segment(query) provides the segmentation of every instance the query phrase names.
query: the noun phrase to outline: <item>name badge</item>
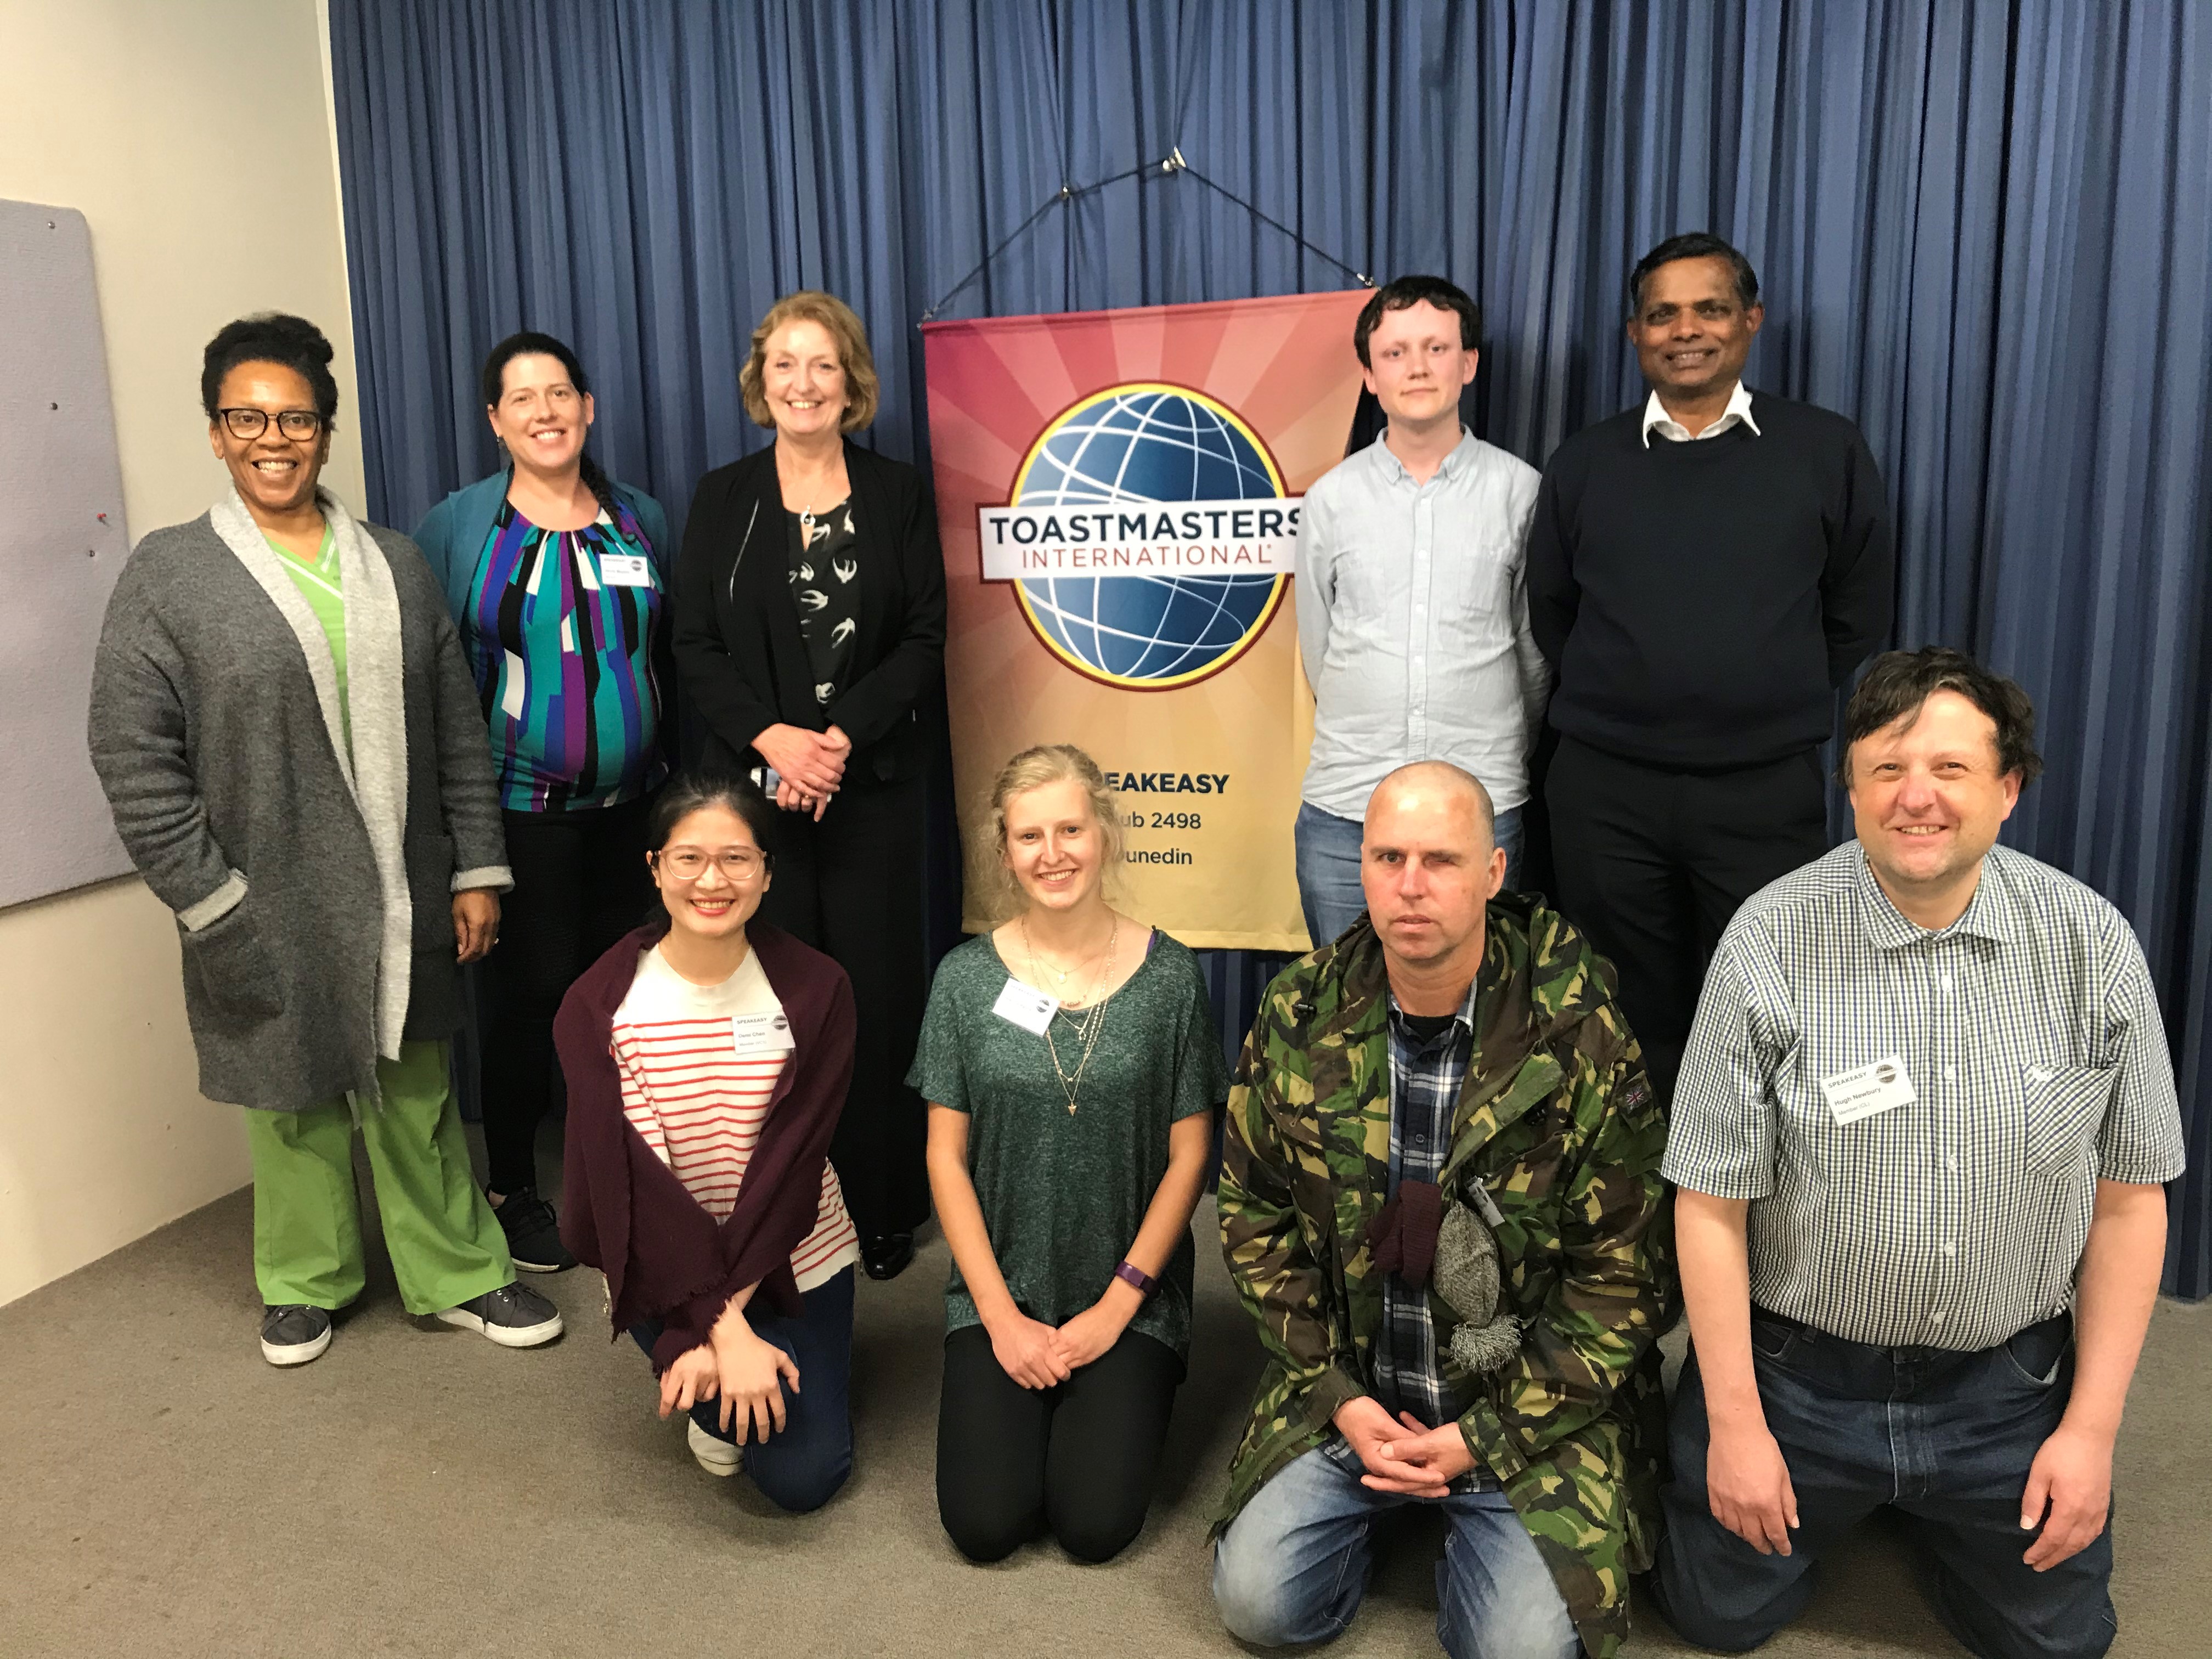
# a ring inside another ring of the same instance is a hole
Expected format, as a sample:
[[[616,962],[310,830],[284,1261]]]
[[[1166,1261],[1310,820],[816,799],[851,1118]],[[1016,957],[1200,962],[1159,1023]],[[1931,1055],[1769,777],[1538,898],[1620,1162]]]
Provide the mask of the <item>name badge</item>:
[[[1917,1103],[1917,1093],[1901,1056],[1893,1054],[1867,1065],[1822,1078],[1819,1083],[1837,1125],[1846,1126],[1890,1109]]]
[[[1036,1035],[1043,1035],[1060,1007],[1056,1000],[1009,976],[994,1006],[993,1013]]]
[[[614,586],[650,587],[653,584],[649,560],[644,556],[602,553],[599,556],[599,572],[603,583]]]
[[[733,1052],[742,1055],[792,1052],[795,1045],[786,1015],[781,1011],[732,1016]]]

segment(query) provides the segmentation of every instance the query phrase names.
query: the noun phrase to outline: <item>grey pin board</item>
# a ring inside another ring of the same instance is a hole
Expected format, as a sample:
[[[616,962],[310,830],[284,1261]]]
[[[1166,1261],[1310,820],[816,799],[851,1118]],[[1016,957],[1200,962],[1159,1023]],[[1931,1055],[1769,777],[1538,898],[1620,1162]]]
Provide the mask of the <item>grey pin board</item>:
[[[82,215],[66,209],[0,200],[0,906],[11,905],[129,872],[131,867],[88,757],[86,730],[93,657],[106,605],[128,551],[119,465],[88,230]]]

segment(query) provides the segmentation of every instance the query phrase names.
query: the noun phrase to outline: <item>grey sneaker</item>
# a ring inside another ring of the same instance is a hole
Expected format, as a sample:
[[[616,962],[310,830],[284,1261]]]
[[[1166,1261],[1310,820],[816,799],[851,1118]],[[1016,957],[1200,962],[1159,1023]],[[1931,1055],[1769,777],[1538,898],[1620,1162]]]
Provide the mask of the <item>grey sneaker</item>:
[[[514,1282],[459,1305],[434,1314],[442,1322],[476,1331],[501,1346],[514,1348],[535,1347],[561,1336],[564,1326],[558,1310],[548,1298]]]
[[[695,1419],[687,1419],[687,1439],[691,1452],[701,1468],[711,1475],[724,1479],[737,1474],[742,1467],[743,1449],[732,1442],[722,1440],[702,1428]]]
[[[261,1326],[261,1347],[264,1358],[274,1366],[287,1367],[307,1364],[320,1356],[331,1345],[332,1325],[331,1313],[319,1307],[303,1304],[265,1305]]]

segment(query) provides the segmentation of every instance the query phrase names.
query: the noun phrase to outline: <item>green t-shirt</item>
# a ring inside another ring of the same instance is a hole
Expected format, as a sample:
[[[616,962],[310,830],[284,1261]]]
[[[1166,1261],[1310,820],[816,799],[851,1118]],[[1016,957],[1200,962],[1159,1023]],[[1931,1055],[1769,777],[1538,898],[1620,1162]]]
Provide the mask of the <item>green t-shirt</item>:
[[[315,559],[303,560],[264,535],[315,615],[327,639],[332,654],[343,739],[350,756],[350,728],[348,697],[345,624],[340,565],[331,532],[327,524]]]
[[[1168,1167],[1170,1123],[1211,1109],[1226,1098],[1229,1081],[1200,969],[1187,947],[1157,932],[1144,963],[1107,1000],[1098,1037],[1072,1115],[1044,1038],[993,1012],[1010,975],[988,934],[969,939],[945,957],[935,978],[909,1083],[927,1101],[969,1114],[969,1166],[998,1264],[1015,1301],[1029,1316],[1056,1326],[1093,1304],[1109,1286]],[[1131,1327],[1188,1356],[1194,1253],[1186,1235]],[[981,1322],[956,1263],[947,1289],[948,1330]],[[1073,1072],[1079,1052],[1073,1018],[1061,1013],[1052,1029],[1064,1066]]]

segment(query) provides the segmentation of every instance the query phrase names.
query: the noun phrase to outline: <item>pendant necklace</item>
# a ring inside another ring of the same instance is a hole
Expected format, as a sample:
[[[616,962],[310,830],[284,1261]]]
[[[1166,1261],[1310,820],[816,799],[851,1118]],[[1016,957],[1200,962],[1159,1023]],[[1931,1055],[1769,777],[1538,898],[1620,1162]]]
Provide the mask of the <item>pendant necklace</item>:
[[[1119,915],[1115,912],[1103,960],[1080,1018],[1069,1016],[1064,1004],[1048,1021],[1044,1033],[1055,1074],[1066,1097],[1069,1115],[1075,1115],[1081,1082],[1098,1042],[1108,1000],[1099,996],[1111,975],[1118,937]],[[1053,1024],[1065,1018],[1074,1028],[1079,1054],[1072,1076],[1060,1061],[1053,1032]],[[1027,930],[1025,914],[1020,925],[1024,945],[1035,975],[1040,966]],[[1054,968],[1055,977],[1064,983],[1069,975]]]
[[[799,510],[798,516],[802,527],[804,544],[811,548],[814,539],[814,532],[817,520],[811,509],[812,492],[810,489],[807,497],[807,504]]]

